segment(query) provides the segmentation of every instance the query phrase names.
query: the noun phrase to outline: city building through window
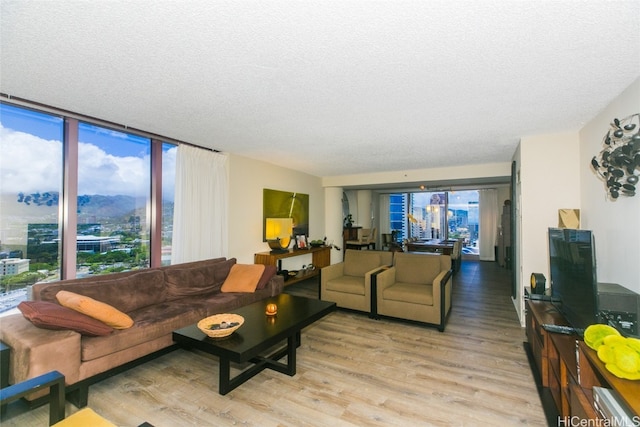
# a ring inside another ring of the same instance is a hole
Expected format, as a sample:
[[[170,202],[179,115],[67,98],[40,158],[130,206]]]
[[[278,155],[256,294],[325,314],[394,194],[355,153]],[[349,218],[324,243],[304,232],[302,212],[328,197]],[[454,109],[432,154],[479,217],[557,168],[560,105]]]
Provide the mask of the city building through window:
[[[463,253],[470,255],[478,255],[479,229],[479,190],[464,190],[462,191],[445,191],[401,193],[390,194],[389,201],[390,227],[397,241],[401,242],[405,239],[416,238],[425,240],[432,239],[463,239]]]
[[[171,263],[171,248],[176,145],[143,135],[75,119],[58,114],[3,102],[0,106],[0,255],[0,314],[15,307],[19,302],[26,299],[29,286],[33,283],[145,268]],[[152,172],[154,158],[160,159],[155,167],[162,171],[155,186],[161,189],[161,204],[153,203]],[[160,241],[153,244],[151,217],[159,218]],[[74,195],[75,202],[65,206],[63,194]],[[63,229],[60,224],[75,224],[72,229]],[[71,178],[64,179],[63,171],[66,166]],[[161,150],[161,156],[152,156],[153,150]],[[161,206],[160,211],[152,215],[155,206]],[[62,253],[67,246],[69,253]]]

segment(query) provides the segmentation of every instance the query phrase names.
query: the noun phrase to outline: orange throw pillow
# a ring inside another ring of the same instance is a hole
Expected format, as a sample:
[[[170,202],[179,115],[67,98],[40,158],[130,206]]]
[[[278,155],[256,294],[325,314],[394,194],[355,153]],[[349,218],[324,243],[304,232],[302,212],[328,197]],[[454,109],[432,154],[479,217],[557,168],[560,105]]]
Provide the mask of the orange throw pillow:
[[[255,292],[257,286],[265,270],[265,265],[259,264],[235,264],[231,267],[230,271],[221,288],[221,292],[240,292],[251,293]]]
[[[134,323],[132,319],[126,314],[107,304],[82,295],[67,291],[60,291],[56,294],[56,298],[62,306],[72,309],[98,320],[116,329],[126,329],[131,327]]]

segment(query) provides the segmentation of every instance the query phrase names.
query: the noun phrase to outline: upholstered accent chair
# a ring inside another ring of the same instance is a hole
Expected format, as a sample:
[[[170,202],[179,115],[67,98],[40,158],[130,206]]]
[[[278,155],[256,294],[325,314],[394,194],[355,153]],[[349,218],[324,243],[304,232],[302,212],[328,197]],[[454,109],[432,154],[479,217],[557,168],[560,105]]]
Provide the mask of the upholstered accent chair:
[[[382,267],[392,265],[393,252],[371,250],[363,251],[347,249],[345,253],[344,261],[322,268],[320,272],[320,299],[335,302],[340,307],[365,312],[371,314],[371,303],[372,299],[371,286],[371,275]]]
[[[384,250],[390,250],[390,247],[393,242],[393,235],[390,233],[384,233],[382,234],[381,235],[381,249]]]
[[[449,239],[444,242],[453,242],[453,249],[451,255],[452,268],[454,275],[460,270],[462,259],[462,239]]]
[[[370,228],[363,228],[358,230],[358,236],[357,240],[350,240],[346,241],[346,249],[361,249],[365,248],[375,250],[376,238],[376,228],[368,229]]]
[[[451,308],[452,282],[451,258],[447,255],[424,253],[410,253],[398,252],[394,255],[393,266],[374,275],[372,286],[372,291],[376,296],[375,305],[372,310],[376,313],[376,317],[385,316],[420,322],[436,326],[440,332],[444,332],[446,320]]]

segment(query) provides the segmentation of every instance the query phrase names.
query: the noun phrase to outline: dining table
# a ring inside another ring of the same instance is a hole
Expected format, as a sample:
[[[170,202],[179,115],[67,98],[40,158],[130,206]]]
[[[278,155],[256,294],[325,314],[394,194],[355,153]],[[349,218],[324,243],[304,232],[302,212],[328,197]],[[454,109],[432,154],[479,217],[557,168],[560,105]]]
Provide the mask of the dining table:
[[[454,240],[431,239],[429,240],[423,240],[411,241],[406,243],[406,250],[409,252],[435,252],[440,253],[446,255],[450,255],[453,253],[454,245]]]

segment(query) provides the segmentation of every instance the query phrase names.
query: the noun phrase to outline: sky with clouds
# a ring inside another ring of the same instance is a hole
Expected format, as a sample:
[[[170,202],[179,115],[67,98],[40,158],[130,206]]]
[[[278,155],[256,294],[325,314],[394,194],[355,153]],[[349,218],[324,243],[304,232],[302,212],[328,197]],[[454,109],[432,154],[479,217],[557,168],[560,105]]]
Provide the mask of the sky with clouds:
[[[0,124],[0,193],[10,194],[60,191],[62,176],[62,142],[11,129]],[[139,196],[148,194],[149,166],[149,155],[142,150],[134,153],[115,148],[130,143],[118,137],[117,133],[112,136],[111,150],[108,145],[80,142],[78,155],[79,167],[79,195],[118,195]],[[174,178],[176,147],[163,151],[163,196],[173,201]]]

